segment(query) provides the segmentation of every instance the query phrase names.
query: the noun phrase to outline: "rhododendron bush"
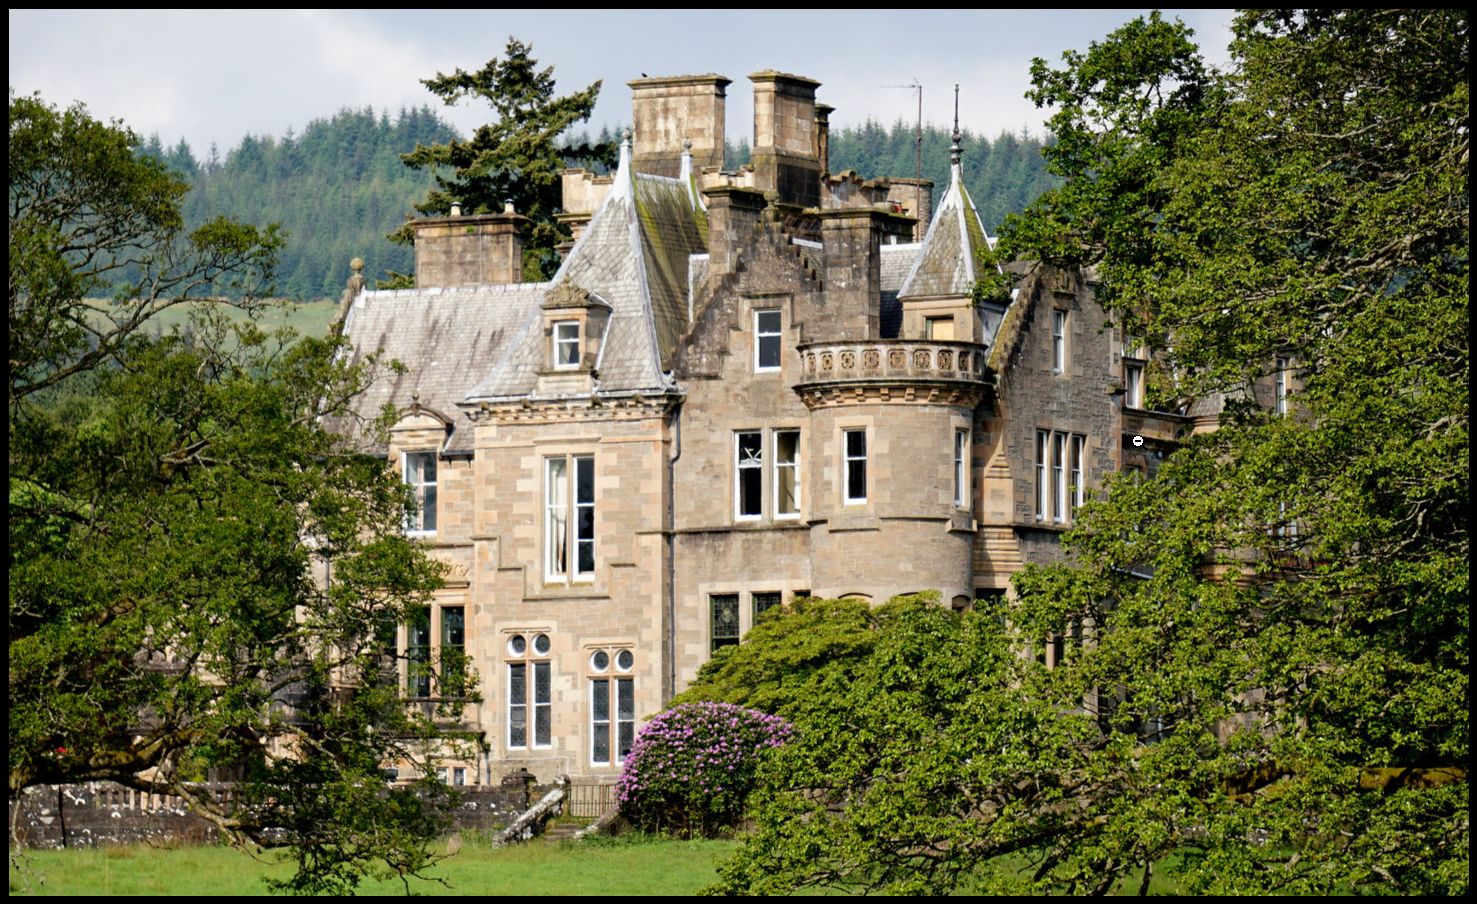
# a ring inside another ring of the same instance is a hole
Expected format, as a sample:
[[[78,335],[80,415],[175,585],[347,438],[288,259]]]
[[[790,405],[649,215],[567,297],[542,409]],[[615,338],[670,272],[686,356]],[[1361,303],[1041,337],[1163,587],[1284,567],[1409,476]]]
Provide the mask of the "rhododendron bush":
[[[678,705],[658,715],[638,734],[616,787],[621,811],[636,827],[651,831],[672,831],[687,835],[711,835],[735,826],[743,814],[746,799],[753,786],[757,765],[766,750],[783,745],[792,735],[791,725],[782,718],[731,704],[706,702]]]

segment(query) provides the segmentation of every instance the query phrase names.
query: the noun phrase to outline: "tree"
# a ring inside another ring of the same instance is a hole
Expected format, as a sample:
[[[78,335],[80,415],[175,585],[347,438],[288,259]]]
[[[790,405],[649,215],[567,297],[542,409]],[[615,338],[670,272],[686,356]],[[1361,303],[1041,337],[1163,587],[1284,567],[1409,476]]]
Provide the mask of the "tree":
[[[482,98],[494,108],[498,121],[478,128],[471,140],[421,145],[401,158],[408,167],[450,169],[450,175],[436,174],[437,185],[415,209],[421,215],[446,215],[455,201],[469,214],[502,212],[505,201],[511,201],[518,213],[530,219],[524,236],[525,270],[534,280],[550,276],[559,265],[555,246],[570,235],[554,218],[561,204],[560,170],[582,162],[614,163],[614,147],[609,143],[560,146],[558,138],[576,123],[589,120],[602,83],[598,81],[574,94],[556,98],[552,66],[539,70],[529,46],[510,37],[503,60],[493,59],[475,73],[459,69],[422,82],[449,106],[468,98]],[[408,241],[409,233],[403,229],[393,237]]]
[[[262,230],[218,218],[186,235],[179,204],[188,187],[157,158],[135,154],[139,138],[127,129],[93,120],[80,104],[61,112],[38,98],[11,95],[9,119],[9,400],[13,408],[20,398],[52,386],[109,360],[146,321],[165,309],[207,295],[237,294],[248,308],[255,294],[266,286],[283,238],[274,227]],[[91,300],[99,295],[111,298],[106,305]]]
[[[717,892],[779,895],[819,886],[848,893],[936,894],[957,891],[998,890],[1021,882],[1022,857],[1049,835],[1049,825],[1064,818],[1065,793],[1055,769],[1065,769],[1090,728],[1079,720],[1065,719],[1035,691],[1044,672],[1020,657],[995,613],[947,611],[934,594],[897,598],[874,610],[854,601],[816,601],[762,623],[693,686],[693,695],[737,686],[736,678],[759,677],[771,705],[794,723],[794,739],[763,758],[749,812],[757,827],[736,856],[721,867]],[[835,649],[836,657],[794,656],[800,646]],[[1025,817],[1038,816],[1048,825],[1026,826]]]
[[[639,829],[653,832],[678,831],[690,838],[695,831],[708,837],[734,829],[742,816],[760,758],[766,751],[782,745],[790,736],[790,725],[782,718],[732,704],[707,702],[674,705],[652,719],[634,740],[615,790],[622,815]]]
[[[1151,479],[1110,481],[1108,496],[1081,511],[1064,564],[1021,572],[1006,634],[975,615],[913,650],[872,659],[841,704],[826,701],[812,718],[792,712],[798,741],[776,754],[755,814],[760,834],[723,873],[726,891],[783,891],[814,884],[936,892],[967,888],[1100,892],[1167,881],[1183,891],[1228,893],[1372,890],[1462,894],[1469,886],[1469,684],[1467,308],[1469,272],[1467,14],[1459,11],[1314,11],[1244,12],[1237,21],[1229,71],[1214,74],[1198,60],[1187,29],[1154,16],[1132,23],[1055,70],[1036,64],[1034,99],[1056,106],[1049,164],[1066,182],[1003,231],[1007,252],[1095,270],[1101,301],[1164,360],[1162,406],[1221,400],[1221,429],[1189,440]],[[1285,417],[1253,402],[1277,371],[1296,388]],[[1056,669],[1000,652],[1059,642],[1065,657]]]
[[[131,155],[132,133],[91,120],[79,106],[62,114],[34,98],[12,99],[11,394],[9,425],[9,786],[12,799],[32,785],[102,780],[188,799],[196,811],[239,840],[294,847],[299,871],[283,885],[297,891],[348,891],[367,869],[406,876],[424,869],[443,791],[430,777],[429,755],[448,740],[400,703],[394,631],[438,584],[439,568],[402,535],[410,497],[381,460],[356,455],[321,422],[347,413],[349,400],[373,373],[343,364],[334,341],[290,341],[201,308],[185,330],[146,337],[150,317],[208,283],[267,277],[275,235],[224,222],[178,241],[180,184],[149,161]],[[126,261],[147,276],[145,297],[122,296],[98,312],[81,295]],[[380,769],[396,761],[424,766],[420,787],[386,787]],[[237,779],[235,800],[222,805],[200,779]]]

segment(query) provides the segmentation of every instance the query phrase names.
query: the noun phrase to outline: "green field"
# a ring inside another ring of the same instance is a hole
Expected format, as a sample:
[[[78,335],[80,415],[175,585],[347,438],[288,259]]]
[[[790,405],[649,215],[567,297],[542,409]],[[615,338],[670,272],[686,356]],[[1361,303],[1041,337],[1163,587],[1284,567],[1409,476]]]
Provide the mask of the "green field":
[[[716,880],[716,864],[736,849],[736,842],[624,839],[563,843],[542,841],[494,849],[469,834],[459,853],[442,861],[428,873],[439,881],[412,881],[410,890],[415,894],[488,895],[689,895]],[[62,895],[267,895],[264,878],[286,878],[292,870],[274,852],[256,856],[228,847],[133,847],[11,852],[9,894]],[[371,880],[360,886],[364,894],[403,894],[405,890],[398,880]]]
[[[267,304],[257,312],[257,323],[263,329],[269,331],[288,326],[304,336],[324,336],[338,306],[337,301],[325,300],[306,302],[294,302],[283,300]],[[150,318],[143,330],[148,334],[164,334],[186,323],[192,310],[202,303],[196,302],[168,308]],[[248,316],[234,307],[220,306],[233,320],[245,320]],[[106,301],[89,302],[100,308],[106,305]]]

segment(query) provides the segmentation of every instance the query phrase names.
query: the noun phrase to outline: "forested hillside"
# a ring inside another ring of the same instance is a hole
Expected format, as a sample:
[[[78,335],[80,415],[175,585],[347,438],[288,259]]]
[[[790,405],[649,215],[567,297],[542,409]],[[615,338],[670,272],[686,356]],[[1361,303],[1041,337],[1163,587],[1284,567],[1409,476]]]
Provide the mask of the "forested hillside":
[[[344,110],[327,119],[312,121],[299,135],[290,131],[281,138],[249,136],[222,157],[213,146],[202,161],[185,141],[171,147],[153,135],[141,150],[180,171],[193,184],[183,208],[191,225],[222,215],[254,223],[280,222],[290,234],[278,271],[277,289],[280,295],[299,300],[336,297],[343,287],[351,258],[362,257],[372,283],[391,270],[408,274],[413,268],[412,249],[385,240],[432,184],[430,173],[405,167],[399,157],[421,143],[445,142],[457,133],[430,108],[425,106],[391,115],[386,111]],[[1021,210],[1054,182],[1045,171],[1040,153],[1043,138],[1003,133],[992,141],[965,131],[964,177],[988,230],[994,232],[1007,213]],[[888,128],[873,120],[858,128],[835,129],[830,135],[830,163],[832,171],[854,170],[866,177],[915,175],[915,128],[901,121]],[[935,201],[948,184],[949,131],[930,126],[923,133],[923,176],[935,181]],[[748,140],[728,145],[729,166],[748,162]],[[571,141],[606,140],[621,130],[605,128],[597,136],[575,135]]]
[[[993,140],[963,130],[962,135],[964,182],[978,209],[986,228],[993,236],[1006,214],[1020,211],[1058,181],[1046,172],[1041,154],[1044,138],[1003,132]],[[873,120],[858,128],[831,131],[829,149],[830,168],[834,173],[852,169],[865,177],[912,177],[915,173],[916,128],[898,121],[890,129]],[[933,180],[935,205],[948,184],[950,133],[947,129],[929,126],[922,131],[922,177]]]
[[[409,272],[413,267],[411,247],[389,243],[386,238],[431,185],[431,174],[403,166],[399,156],[419,144],[446,141],[457,133],[426,106],[391,115],[386,111],[344,109],[328,119],[314,120],[297,136],[290,130],[281,138],[248,136],[221,159],[213,147],[202,162],[183,141],[169,149],[154,135],[141,150],[163,160],[188,178],[193,186],[184,203],[184,214],[191,225],[222,215],[260,224],[279,221],[290,234],[278,268],[277,291],[295,300],[337,296],[349,274],[349,261],[357,255],[366,261],[365,274],[372,280],[383,277],[386,270]]]

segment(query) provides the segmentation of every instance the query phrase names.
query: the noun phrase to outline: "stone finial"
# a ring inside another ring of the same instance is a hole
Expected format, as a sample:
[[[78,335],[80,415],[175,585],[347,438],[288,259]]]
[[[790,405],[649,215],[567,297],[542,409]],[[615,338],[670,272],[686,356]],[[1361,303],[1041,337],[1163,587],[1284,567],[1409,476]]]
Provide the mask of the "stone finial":
[[[362,274],[365,265],[362,258],[356,257],[351,260],[350,265],[351,271],[356,274]]]
[[[962,152],[961,144],[962,140],[962,135],[959,125],[958,110],[959,86],[957,83],[954,87],[955,96],[953,129],[952,134],[952,143],[950,148],[951,166],[957,174],[961,166]]]
[[[619,148],[618,171],[628,174],[631,174],[632,144],[632,131],[630,127],[625,127],[622,131],[621,143]]]
[[[515,212],[514,201],[511,199],[504,199],[503,213],[508,214],[514,214]]]
[[[462,207],[460,203],[453,201],[450,206],[449,216],[454,217],[460,217],[462,214]]]
[[[609,304],[599,297],[576,285],[566,277],[544,294],[543,309],[583,308],[600,307],[609,308]]]

